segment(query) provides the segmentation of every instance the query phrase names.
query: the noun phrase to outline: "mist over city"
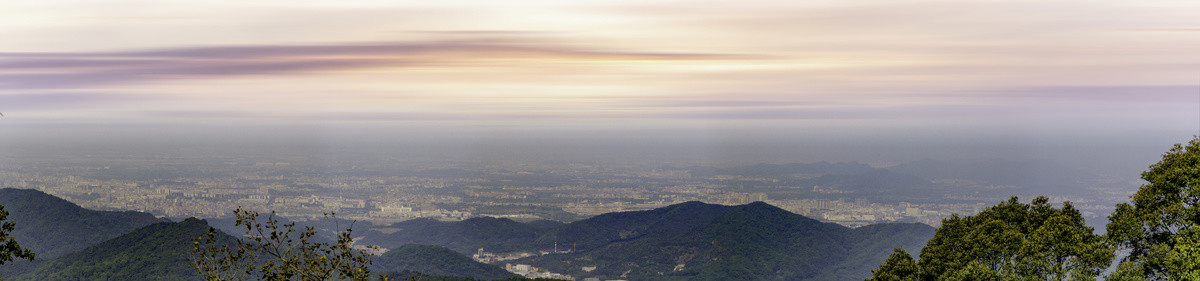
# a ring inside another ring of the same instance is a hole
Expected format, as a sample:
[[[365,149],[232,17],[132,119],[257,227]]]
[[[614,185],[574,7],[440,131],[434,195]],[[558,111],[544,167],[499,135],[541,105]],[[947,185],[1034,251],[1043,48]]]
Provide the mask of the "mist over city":
[[[274,278],[266,267],[228,276],[203,262],[199,240],[217,246],[253,238],[251,213],[314,227],[324,246],[342,249],[361,270],[340,278],[418,280],[485,280],[533,278],[580,280],[963,280],[954,278],[997,276],[1029,279],[1186,280],[1200,269],[1155,263],[1188,253],[1192,225],[1180,221],[1165,235],[1155,223],[1134,220],[1197,207],[1189,203],[1161,210],[1137,198],[1189,198],[1195,181],[1188,167],[1200,127],[1200,4],[1183,1],[593,1],[180,1],[59,1],[0,2],[0,70],[0,221],[15,221],[15,229],[0,231],[32,253],[0,262],[0,276],[17,280],[148,280],[155,274],[127,268],[155,268],[170,280],[260,280]],[[1012,255],[1011,261],[1049,259],[1047,247],[1000,254],[960,247],[997,244],[988,233],[1020,233],[1025,245],[1058,245],[1044,237],[1051,225],[1080,239],[1063,259],[1074,261],[1051,270],[983,258]],[[955,247],[979,259],[948,261],[935,247]],[[287,280],[328,280],[332,275],[286,272]],[[1022,226],[1003,232],[996,225]]]

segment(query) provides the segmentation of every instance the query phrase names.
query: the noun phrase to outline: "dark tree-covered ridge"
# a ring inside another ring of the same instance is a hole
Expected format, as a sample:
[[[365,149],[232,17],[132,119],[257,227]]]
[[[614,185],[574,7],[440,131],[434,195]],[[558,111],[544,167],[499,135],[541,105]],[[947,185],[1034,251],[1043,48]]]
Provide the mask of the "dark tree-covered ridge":
[[[471,277],[483,280],[489,280],[519,277],[498,266],[480,263],[467,256],[443,247],[428,245],[409,244],[388,251],[382,255],[374,257],[371,265],[372,271],[385,272],[413,271],[436,276],[450,276]]]
[[[51,259],[68,253],[75,252],[147,225],[163,221],[148,213],[129,211],[118,212],[89,210],[63,199],[36,190],[26,189],[2,188],[0,192],[0,205],[4,205],[11,214],[10,219],[21,226],[11,233],[12,237],[20,241],[21,245],[33,251],[39,259]]]
[[[103,242],[83,250],[41,263],[31,272],[18,276],[13,280],[111,280],[116,281],[163,280],[202,280],[201,276],[194,271],[186,260],[195,238],[206,233],[210,228],[204,220],[191,218],[180,222],[165,222],[153,224]],[[236,238],[222,234],[217,239],[223,243],[231,243]]]

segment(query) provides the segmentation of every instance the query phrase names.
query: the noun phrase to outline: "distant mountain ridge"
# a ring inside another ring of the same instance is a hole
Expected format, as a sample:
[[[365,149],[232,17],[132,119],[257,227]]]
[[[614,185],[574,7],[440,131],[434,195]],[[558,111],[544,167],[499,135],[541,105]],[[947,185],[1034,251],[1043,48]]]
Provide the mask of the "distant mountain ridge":
[[[0,200],[18,226],[13,233],[23,235],[16,239],[22,246],[37,250],[39,260],[35,262],[20,262],[17,266],[5,264],[4,276],[10,280],[130,280],[202,280],[186,260],[192,249],[194,239],[207,233],[210,227],[206,220],[190,218],[175,223],[156,218],[150,214],[130,211],[116,212],[89,210],[57,197],[35,190],[5,188],[0,190]],[[434,275],[435,279],[455,279],[450,276],[488,280],[518,277],[496,266],[479,263],[464,255],[439,246],[405,245],[373,259],[377,262],[373,268],[381,273],[406,271],[420,272],[421,276]],[[538,221],[527,225],[505,220],[479,218],[477,224],[463,225],[474,230],[485,224],[518,225],[522,228],[541,229],[562,225],[556,222]],[[236,238],[220,232],[217,239],[232,244]],[[496,233],[479,233],[494,238]],[[110,234],[112,239],[100,239]],[[46,256],[45,252],[59,254]],[[414,221],[418,224],[430,222]]]
[[[1102,178],[1098,174],[1067,166],[1048,160],[1012,160],[1001,158],[985,159],[939,160],[926,159],[904,163],[886,168],[877,168],[858,162],[830,162],[771,164],[762,163],[753,165],[720,168],[703,166],[694,166],[683,168],[666,168],[687,170],[694,177],[710,178],[722,184],[769,193],[773,187],[813,188],[807,196],[820,197],[830,194],[852,193],[856,197],[881,202],[924,202],[930,199],[922,194],[935,193],[966,196],[1055,195],[1078,195],[1089,191],[1090,183]],[[957,180],[960,182],[933,182],[939,180]],[[774,180],[766,183],[757,178],[766,178]]]
[[[0,202],[10,214],[9,219],[17,224],[12,236],[24,247],[33,250],[39,259],[49,259],[80,250],[144,226],[163,221],[148,213],[129,211],[98,211],[86,209],[68,201],[37,190],[25,189],[3,188],[0,192]]]
[[[610,213],[566,224],[544,221],[525,223],[496,218],[475,218],[457,222],[414,220],[391,225],[398,231],[388,234],[371,230],[360,244],[391,243],[393,252],[376,258],[375,270],[380,272],[417,271],[432,275],[454,275],[486,279],[510,276],[491,265],[480,264],[462,255],[482,248],[495,253],[514,251],[549,251],[556,248],[561,252],[508,261],[528,264],[553,272],[573,275],[577,278],[595,277],[603,279],[656,280],[840,280],[863,279],[886,258],[892,248],[919,249],[933,234],[934,228],[921,224],[881,224],[852,229],[804,217],[761,202],[735,206],[687,202],[651,210]],[[63,256],[35,264],[12,280],[194,280],[198,277],[183,260],[191,249],[191,241],[208,230],[209,226],[205,220],[187,219],[178,223],[164,222],[151,224]],[[132,212],[102,212],[87,210],[50,195],[30,190],[0,190],[0,195],[42,203],[47,212],[32,211],[30,222],[47,221],[63,212],[85,216],[102,216],[114,213],[142,219],[148,214]],[[419,241],[452,249],[408,244]],[[230,241],[235,238],[221,234]]]
[[[830,197],[834,194],[855,194],[851,196],[878,202],[897,202],[902,201],[921,202],[929,199],[923,194],[953,192],[944,185],[934,183],[924,178],[890,170],[872,167],[866,164],[855,162],[834,163],[826,162],[814,163],[760,164],[727,168],[699,167],[691,167],[687,169],[694,176],[709,178],[720,184],[735,187],[742,192],[763,192],[768,194],[781,189],[788,189],[782,193],[802,194],[816,198]]]
[[[911,175],[883,169],[874,169],[856,174],[831,174],[812,179],[797,180],[788,183],[798,185],[821,186],[828,186],[837,187],[841,190],[869,194],[911,194],[915,192],[927,192],[941,188],[925,179]]]
[[[887,168],[892,171],[913,175],[929,180],[949,179],[966,180],[984,185],[1009,186],[1037,190],[1037,195],[1043,195],[1047,192],[1053,192],[1063,194],[1075,194],[1083,191],[1086,186],[1083,181],[1095,177],[1079,169],[1072,168],[1050,161],[1017,161],[998,158],[993,159],[940,161],[929,159],[910,162]]]
[[[178,222],[163,222],[150,225],[74,253],[40,263],[32,271],[16,277],[12,280],[47,280],[51,281],[62,280],[132,281],[151,280],[198,280],[202,279],[186,259],[192,251],[193,241],[209,231],[209,225],[203,220],[193,218]],[[218,241],[233,244],[234,237],[219,232]]]
[[[874,266],[886,259],[886,252],[895,247],[911,247],[917,249],[933,236],[934,228],[920,224],[895,224],[865,228],[861,231],[815,220],[760,202],[736,206],[728,206],[689,202],[646,211],[611,213],[572,223],[546,236],[554,236],[558,243],[575,245],[577,252],[539,256],[517,261],[580,277],[597,277],[603,279],[657,280],[844,280],[866,278]],[[853,273],[847,269],[862,270]]]
[[[574,251],[569,253],[549,254],[505,262],[529,264],[552,272],[569,274],[579,279],[586,278],[642,280],[840,280],[863,279],[897,247],[913,250],[918,249],[933,235],[935,228],[921,224],[880,224],[853,229],[812,219],[760,202],[730,207],[691,201],[651,210],[602,214],[591,218],[566,224],[539,228],[505,219],[477,218],[459,222],[442,222],[427,220],[403,222],[392,226],[401,229],[395,233],[363,239],[364,243],[382,242],[386,244],[422,242],[447,247],[464,254],[483,248],[489,252],[544,251]]]
[[[843,174],[855,174],[870,171],[875,169],[866,164],[855,162],[842,162],[834,163],[822,161],[820,162],[808,163],[769,164],[763,163],[747,166],[740,166],[736,167],[722,168],[699,166],[694,166],[686,168],[693,176],[709,177],[719,175],[732,175],[766,177],[791,176],[812,175]]]
[[[435,276],[450,276],[469,277],[484,280],[489,280],[519,277],[497,266],[480,263],[467,256],[443,247],[428,245],[409,244],[391,250],[379,256],[374,257],[371,267],[373,272],[393,272],[412,271]]]

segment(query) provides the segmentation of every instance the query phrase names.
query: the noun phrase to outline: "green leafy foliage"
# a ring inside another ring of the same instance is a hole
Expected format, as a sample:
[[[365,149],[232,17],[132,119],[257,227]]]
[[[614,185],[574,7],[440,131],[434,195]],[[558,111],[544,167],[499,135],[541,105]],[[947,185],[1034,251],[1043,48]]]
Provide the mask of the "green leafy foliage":
[[[1022,279],[1037,280],[1085,280],[1098,275],[1106,268],[1114,257],[1113,249],[1100,236],[1093,234],[1093,229],[1084,225],[1084,221],[1080,213],[1068,202],[1060,209],[1053,208],[1045,197],[1038,197],[1030,204],[1022,204],[1014,197],[1008,201],[991,207],[973,216],[961,217],[956,216],[943,220],[943,225],[922,250],[919,263],[921,280],[943,280],[957,276],[969,276],[958,273],[965,270],[972,273],[995,272],[995,276],[1018,276]]]
[[[1144,269],[1139,264],[1132,262],[1126,261],[1120,263],[1115,271],[1110,274],[1105,280],[1108,281],[1149,281],[1145,276]]]
[[[192,254],[188,259],[194,269],[208,281],[249,279],[278,281],[295,280],[353,280],[364,281],[374,278],[368,267],[371,262],[368,251],[352,248],[353,240],[349,229],[340,232],[334,243],[321,242],[315,239],[316,231],[315,227],[307,227],[303,230],[296,230],[294,222],[281,224],[273,212],[261,222],[258,213],[238,208],[234,212],[237,218],[237,225],[245,228],[245,238],[236,241],[236,245],[222,243],[216,229],[209,227],[208,231],[193,242]],[[380,275],[379,280],[388,280],[385,276]]]
[[[16,223],[11,221],[6,221],[9,214],[1,204],[0,206],[0,264],[2,264],[18,259],[34,260],[35,254],[30,250],[19,245],[17,241],[9,235],[16,229]]]
[[[1015,273],[1011,272],[1001,272],[996,269],[990,267],[980,260],[975,260],[970,262],[964,267],[948,274],[937,280],[952,281],[1017,281],[1021,279]],[[1045,279],[1027,278],[1033,280],[1047,280]]]
[[[1185,146],[1177,144],[1162,156],[1162,160],[1152,165],[1140,177],[1147,182],[1131,197],[1131,203],[1120,203],[1110,216],[1107,231],[1108,239],[1131,252],[1124,260],[1141,266],[1145,278],[1156,280],[1186,280],[1200,262],[1195,259],[1181,261],[1173,256],[1182,254],[1194,255],[1196,225],[1200,223],[1200,138],[1194,138]]]
[[[471,277],[486,280],[501,279],[515,277],[520,277],[497,266],[480,263],[464,255],[443,247],[427,245],[409,244],[391,250],[380,256],[375,257],[371,266],[372,270],[380,272],[397,271],[413,271],[438,276],[452,276]]]
[[[1169,260],[1167,272],[1172,276],[1185,280],[1200,280],[1200,248],[1200,228],[1194,225],[1192,227],[1181,231],[1174,236],[1175,245],[1168,257]]]
[[[912,256],[900,248],[895,248],[893,252],[883,264],[877,269],[872,271],[872,277],[865,280],[867,281],[909,281],[916,280],[918,272],[918,267]]]
[[[115,281],[160,280],[201,280],[200,276],[191,268],[186,260],[194,238],[207,232],[209,228],[205,221],[193,218],[177,223],[165,222],[153,224],[77,252],[41,263],[31,272],[18,276],[14,280],[111,280]],[[233,243],[234,237],[221,234],[214,240],[227,244]]]
[[[118,212],[88,210],[62,199],[36,190],[5,188],[0,190],[0,205],[6,206],[11,213],[11,221],[21,226],[10,233],[12,238],[21,241],[21,245],[37,254],[38,258],[51,259],[68,253],[75,252],[150,224],[164,221],[150,214],[130,211]]]

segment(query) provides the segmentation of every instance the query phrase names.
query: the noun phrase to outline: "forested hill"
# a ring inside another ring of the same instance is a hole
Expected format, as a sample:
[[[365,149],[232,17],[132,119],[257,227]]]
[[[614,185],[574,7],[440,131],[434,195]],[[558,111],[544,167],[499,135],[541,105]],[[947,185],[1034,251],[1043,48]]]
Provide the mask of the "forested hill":
[[[879,224],[853,229],[804,217],[761,202],[737,206],[728,206],[688,202],[651,210],[605,214],[567,224],[543,226],[520,223],[505,219],[479,218],[458,222],[419,220],[399,223],[391,226],[396,232],[388,234],[373,233],[361,242],[393,248],[405,243],[432,244],[450,248],[462,253],[472,253],[481,248],[493,253],[551,251],[555,249],[575,252],[544,255],[513,261],[571,275],[577,278],[597,277],[601,279],[659,280],[860,280],[869,276],[871,270],[884,261],[896,246],[916,252],[933,235],[935,228],[921,224]]]
[[[883,261],[893,247],[917,249],[933,236],[935,228],[920,224],[886,224],[853,229],[830,223],[824,223],[760,202],[737,206],[714,205],[697,202],[687,202],[653,210],[605,214],[571,224],[547,234],[540,241],[544,243],[552,239],[574,248],[576,252],[533,257],[517,261],[584,278],[647,280],[860,280],[870,276],[870,270]]]
[[[60,198],[33,189],[24,189],[2,188],[0,192],[0,204],[10,213],[9,220],[15,222],[17,226],[11,234],[20,245],[33,251],[39,260],[50,259],[83,249],[144,226],[163,221],[148,213],[129,211],[118,212],[89,210]]]
[[[194,239],[204,235],[210,228],[205,221],[193,218],[178,223],[166,222],[153,224],[77,252],[41,263],[32,271],[16,277],[12,280],[91,280],[102,281],[106,280],[121,281],[156,280],[202,280],[186,259],[191,253]],[[236,238],[219,232],[218,240],[232,245]]]
[[[375,258],[378,272],[421,271],[432,274],[466,276],[488,279],[510,276],[493,266],[475,263],[461,254],[484,248],[493,253],[551,251],[557,248],[560,252],[507,261],[516,264],[529,264],[552,272],[569,274],[577,278],[644,280],[860,280],[869,276],[871,269],[883,262],[896,246],[914,252],[933,236],[934,228],[921,224],[880,224],[853,229],[804,217],[761,202],[735,206],[688,202],[651,210],[605,214],[567,224],[542,222],[521,224],[507,219],[477,218],[459,222],[411,221],[392,225],[396,232],[388,234],[372,230],[363,244],[387,244],[394,252]],[[23,246],[64,251],[47,245],[45,241],[63,241],[82,249],[53,259],[44,259],[12,280],[193,280],[196,276],[185,260],[195,238],[204,234],[210,228],[204,220],[189,219],[176,223],[162,222],[145,213],[91,211],[41,192],[30,190],[2,189],[0,198],[17,222],[17,229],[26,233],[18,239]],[[414,242],[452,248],[458,254],[439,247],[402,245]],[[107,235],[116,237],[102,242],[92,242]],[[121,235],[120,230],[125,228],[137,228]],[[233,237],[221,234],[232,242]],[[141,228],[130,226],[150,224]]]
[[[519,277],[495,265],[483,264],[455,251],[439,246],[408,244],[389,251],[380,256],[374,257],[371,267],[374,272],[394,272],[411,271],[438,276],[449,276],[470,277],[482,280],[489,280]]]

